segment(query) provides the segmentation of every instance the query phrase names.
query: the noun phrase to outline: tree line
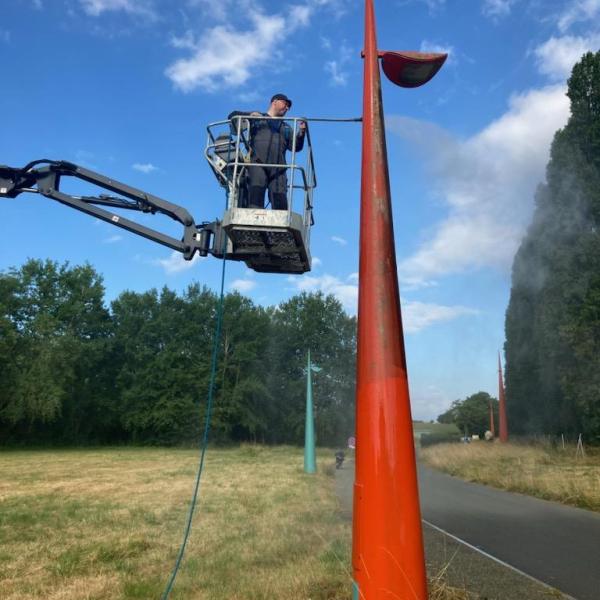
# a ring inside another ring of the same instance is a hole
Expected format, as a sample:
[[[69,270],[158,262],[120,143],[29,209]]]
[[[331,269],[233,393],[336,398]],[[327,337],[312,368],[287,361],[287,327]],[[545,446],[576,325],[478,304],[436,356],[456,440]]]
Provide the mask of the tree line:
[[[6,444],[191,444],[198,440],[203,424],[219,297],[206,287],[193,283],[180,295],[166,287],[141,293],[125,291],[107,306],[102,278],[90,265],[72,266],[51,261],[30,260],[22,266],[0,273],[0,441]],[[304,432],[307,349],[322,371],[313,376],[317,441],[323,445],[340,445],[353,433],[356,338],[356,318],[347,315],[332,295],[302,293],[276,306],[264,308],[236,292],[225,295],[214,399],[211,440],[223,443],[254,441],[269,443],[303,443]]]
[[[545,183],[538,188],[532,223],[514,259],[510,300],[505,320],[506,390],[509,431],[521,434],[583,434],[587,442],[600,443],[600,53],[589,52],[574,66],[568,85],[571,113],[567,125],[555,134]]]
[[[499,424],[499,407],[498,400],[486,392],[480,391],[461,400],[455,400],[451,405],[449,409],[437,417],[437,422],[444,424],[452,424],[456,425],[460,432],[465,435],[479,435],[482,439],[486,432],[491,430],[490,407],[491,409],[495,432],[497,435]]]

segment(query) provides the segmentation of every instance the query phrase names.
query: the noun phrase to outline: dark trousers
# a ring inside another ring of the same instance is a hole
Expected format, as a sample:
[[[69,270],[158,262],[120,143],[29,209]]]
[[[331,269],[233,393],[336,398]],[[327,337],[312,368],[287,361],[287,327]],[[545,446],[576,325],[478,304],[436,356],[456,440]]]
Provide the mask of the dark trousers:
[[[268,196],[273,210],[287,210],[287,180],[285,168],[277,168],[253,166],[248,167],[248,208],[264,208],[264,200],[265,192],[268,188]]]

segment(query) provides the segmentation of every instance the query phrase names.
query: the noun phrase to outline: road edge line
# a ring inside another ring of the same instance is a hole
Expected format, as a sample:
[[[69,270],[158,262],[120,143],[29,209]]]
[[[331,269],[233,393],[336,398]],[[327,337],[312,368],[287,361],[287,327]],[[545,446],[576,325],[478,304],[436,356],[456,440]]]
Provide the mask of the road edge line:
[[[577,599],[550,585],[528,574],[498,558],[460,538],[424,519],[421,519],[423,523],[458,542],[477,552],[499,564],[517,573],[550,590],[559,592],[567,600],[577,600]]]

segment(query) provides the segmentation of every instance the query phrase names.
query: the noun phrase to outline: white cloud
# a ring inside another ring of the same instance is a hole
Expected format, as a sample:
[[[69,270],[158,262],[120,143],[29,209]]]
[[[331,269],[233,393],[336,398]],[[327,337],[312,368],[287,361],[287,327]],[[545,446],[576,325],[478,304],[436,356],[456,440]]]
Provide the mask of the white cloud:
[[[504,17],[510,14],[512,5],[515,3],[515,0],[484,0],[482,11],[484,15],[490,17],[495,18]]]
[[[248,104],[253,104],[259,101],[264,100],[257,90],[253,89],[253,90],[238,93],[236,97],[241,102]]]
[[[449,408],[453,399],[448,397],[443,391],[436,386],[428,385],[421,389],[411,390],[411,406],[413,418],[424,420],[434,420]]]
[[[171,252],[168,258],[162,259],[157,259],[150,262],[155,265],[162,267],[168,275],[174,274],[188,270],[194,267],[198,261],[202,260],[200,256],[197,253],[191,261],[187,261],[183,258],[182,254],[175,250]]]
[[[445,5],[446,0],[420,0],[425,3],[431,12],[434,12],[444,7]]]
[[[595,51],[600,45],[600,34],[594,34],[587,37],[565,36],[557,38],[552,37],[532,51],[535,56],[538,70],[545,75],[556,81],[565,81],[570,75],[573,65],[581,59],[582,55],[588,51]]]
[[[107,244],[111,244],[116,243],[122,240],[124,238],[120,235],[116,234],[109,237],[103,240],[103,243]]]
[[[479,314],[477,310],[462,306],[449,306],[413,301],[406,301],[402,300],[402,314],[405,333],[416,333],[436,323],[451,321],[462,316]]]
[[[243,85],[264,66],[278,64],[282,56],[282,48],[287,38],[298,29],[308,26],[315,13],[320,10],[326,9],[339,16],[345,12],[350,0],[309,0],[289,6],[285,12],[274,14],[267,14],[261,10],[258,4],[248,0],[233,6],[230,10],[225,7],[214,8],[214,3],[203,0],[192,0],[193,5],[210,5],[211,15],[224,23],[207,30],[197,38],[190,30],[180,37],[173,37],[171,42],[174,47],[188,51],[190,55],[175,62],[166,69],[165,73],[178,89],[186,93],[200,87],[213,92],[220,89],[238,87]],[[346,76],[341,70],[345,49],[343,45],[341,58],[336,60],[334,80],[340,85]],[[226,17],[235,8],[236,16],[244,18],[245,29],[236,28]]]
[[[449,66],[450,65],[456,64],[456,59],[454,47],[450,45],[446,45],[433,42],[429,40],[423,40],[420,47],[420,51],[426,53],[444,53],[448,55],[448,57],[446,60],[445,65]]]
[[[315,256],[316,257],[312,257],[312,267],[315,268],[322,266],[322,262],[321,259]]]
[[[257,282],[253,280],[247,279],[236,279],[229,284],[230,289],[235,290],[241,293],[248,292],[252,290],[257,287]]]
[[[99,16],[106,12],[122,12],[151,19],[155,19],[157,16],[152,3],[150,0],[79,0],[83,10],[87,14],[91,16]]]
[[[330,85],[335,86],[345,86],[348,81],[349,74],[344,70],[346,65],[349,63],[352,57],[352,51],[345,41],[335,45],[336,50],[334,58],[325,62],[324,69],[330,76]],[[328,48],[331,54],[332,46],[329,40],[327,40]]]
[[[331,240],[338,244],[342,246],[346,246],[348,241],[343,238],[338,236],[331,236]]]
[[[447,0],[400,0],[399,3],[400,6],[416,3],[423,4],[427,7],[430,14],[434,14],[442,10],[445,6]]]
[[[430,280],[417,276],[405,276],[399,273],[399,282],[401,291],[414,291],[426,288],[436,287],[438,285],[438,281]]]
[[[563,32],[567,31],[572,25],[578,22],[592,21],[597,18],[600,13],[600,0],[575,0],[566,6],[565,10],[563,11],[558,19],[558,26],[560,31]]]
[[[339,63],[335,60],[325,62],[324,70],[331,76],[330,83],[335,86],[346,86],[348,79],[348,74],[342,71]]]
[[[172,39],[172,44],[176,47],[191,50],[192,56],[178,60],[166,69],[166,75],[181,91],[188,92],[201,86],[210,92],[223,88],[237,87],[245,84],[256,69],[276,59],[279,54],[278,47],[290,30],[285,18],[280,15],[269,16],[252,9],[248,15],[249,29],[241,31],[227,25],[219,25],[206,31],[197,41],[190,32],[181,38]]]
[[[289,18],[290,22],[296,25],[305,26],[309,24],[312,15],[313,9],[310,5],[295,5],[290,8],[289,14]]]
[[[339,18],[348,12],[351,7],[355,6],[355,0],[308,0],[307,4],[314,9],[327,9],[337,18]]]
[[[171,45],[175,48],[179,49],[192,50],[192,51],[196,49],[196,44],[194,36],[192,32],[188,30],[182,36],[178,37],[173,36],[170,41]]]
[[[343,281],[337,277],[327,274],[321,276],[305,275],[301,277],[289,277],[288,282],[292,283],[295,290],[302,292],[315,292],[320,291],[326,294],[331,294],[339,300],[346,311],[356,315],[358,299],[358,273],[352,273]],[[402,299],[402,307],[404,328],[406,333],[416,333],[437,323],[446,322],[463,316],[478,314],[477,310],[462,306],[446,306],[435,304],[431,304],[414,301],[406,301]]]
[[[158,168],[152,164],[150,163],[134,163],[132,166],[133,169],[141,172],[147,174],[151,173],[158,170]]]
[[[392,117],[388,120],[390,130],[420,147],[427,167],[431,170],[438,193],[447,206],[447,216],[435,226],[431,234],[415,253],[400,263],[400,276],[427,281],[436,276],[481,267],[496,266],[505,269],[509,266],[532,212],[535,188],[543,180],[551,142],[555,131],[566,124],[569,108],[564,86],[551,86],[512,97],[507,112],[476,135],[464,140],[458,140],[434,125],[402,117]]]
[[[312,292],[321,291],[326,294],[332,294],[340,301],[346,311],[355,315],[357,310],[358,288],[356,281],[349,280],[345,282],[334,276],[326,274],[319,276],[305,274],[301,277],[289,277],[288,282],[293,284],[295,290],[300,291]]]
[[[220,0],[216,2],[213,0],[187,0],[187,6],[194,8],[200,8],[203,14],[219,21],[225,21],[230,16],[231,4],[231,0]]]

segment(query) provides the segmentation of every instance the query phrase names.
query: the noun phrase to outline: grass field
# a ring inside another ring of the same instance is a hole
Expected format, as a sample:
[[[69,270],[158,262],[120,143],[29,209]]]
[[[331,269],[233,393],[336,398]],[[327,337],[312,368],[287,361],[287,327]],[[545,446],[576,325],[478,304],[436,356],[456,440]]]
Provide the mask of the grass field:
[[[197,464],[197,452],[171,449],[107,449],[60,451],[14,451],[0,453],[0,597],[4,600],[57,599],[159,598],[173,566],[183,532]],[[238,449],[208,451],[198,508],[184,562],[171,597],[214,600],[291,599],[349,599],[352,577],[349,571],[350,526],[339,517],[330,474],[323,467],[314,477],[303,474],[301,449],[246,446]],[[334,462],[329,452],[319,465]]]
[[[600,512],[600,449],[587,449],[585,457],[576,458],[576,448],[568,445],[565,449],[540,446],[478,442],[469,444],[442,444],[429,447],[420,451],[421,458],[427,463],[434,467],[467,480],[486,484],[503,489],[518,492]]]
[[[430,423],[426,422],[413,422],[413,431],[415,436],[423,434],[455,434],[460,437],[460,432],[457,427],[453,424]]]
[[[450,441],[451,438],[458,440],[461,434],[458,428],[453,424],[448,424],[421,422],[413,422],[413,435],[417,448],[421,447],[422,442],[424,444],[426,439],[437,438],[437,442],[446,441]]]
[[[0,452],[0,599],[5,600],[50,600],[159,599],[174,565],[184,528],[198,460],[197,451],[151,448],[114,448],[93,450],[7,451]],[[171,599],[230,600],[351,600],[351,524],[340,517],[332,481],[333,451],[318,450],[319,473],[304,475],[301,448],[245,446],[234,449],[208,450],[198,506],[186,554]],[[431,580],[431,600],[476,598],[465,591],[448,587],[442,572]]]

